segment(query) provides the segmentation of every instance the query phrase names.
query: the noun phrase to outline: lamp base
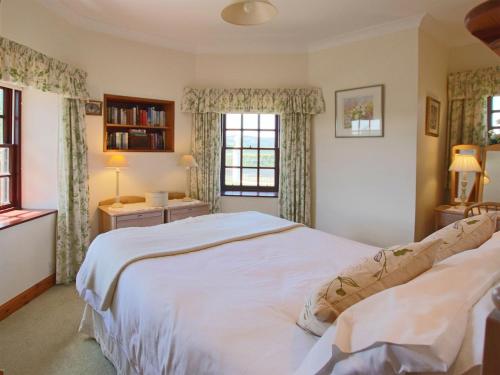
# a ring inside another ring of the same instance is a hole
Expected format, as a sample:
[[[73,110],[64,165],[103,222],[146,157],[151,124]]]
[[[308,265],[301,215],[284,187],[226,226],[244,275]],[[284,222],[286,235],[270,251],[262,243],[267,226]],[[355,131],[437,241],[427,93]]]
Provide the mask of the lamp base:
[[[112,208],[123,208],[124,206],[123,204],[119,202],[116,202],[112,204],[111,207]]]

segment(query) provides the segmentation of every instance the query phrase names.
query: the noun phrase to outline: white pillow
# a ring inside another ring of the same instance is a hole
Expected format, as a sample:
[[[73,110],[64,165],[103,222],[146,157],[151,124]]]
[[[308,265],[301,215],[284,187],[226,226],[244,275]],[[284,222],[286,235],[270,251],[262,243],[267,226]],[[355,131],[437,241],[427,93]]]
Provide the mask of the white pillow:
[[[321,373],[346,374],[366,373],[366,361],[370,362],[370,373],[393,373],[399,370],[407,372],[445,372],[450,369],[462,346],[468,322],[472,316],[469,313],[493,286],[500,281],[500,231],[475,251],[463,252],[447,259],[408,283],[380,292],[354,305],[344,312],[315,345],[302,364],[297,374]],[[463,369],[468,365],[461,363],[457,366]],[[470,358],[469,364],[473,363],[478,358]]]

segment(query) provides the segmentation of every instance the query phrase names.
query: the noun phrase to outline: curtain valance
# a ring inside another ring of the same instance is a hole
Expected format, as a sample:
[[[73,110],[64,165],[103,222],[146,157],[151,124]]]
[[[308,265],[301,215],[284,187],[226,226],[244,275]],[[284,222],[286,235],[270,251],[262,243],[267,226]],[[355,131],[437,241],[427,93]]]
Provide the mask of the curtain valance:
[[[48,91],[60,94],[69,98],[87,99],[89,97],[86,86],[87,73],[81,69],[75,68],[65,63],[53,58],[47,56],[26,46],[19,44],[8,39],[0,37],[0,79],[35,88],[44,91]]]
[[[218,113],[241,112],[276,113],[287,113],[318,114],[325,111],[325,104],[321,88],[276,89],[221,89],[211,88],[205,89],[185,88],[182,103],[182,111],[192,113]]]
[[[484,97],[496,95],[500,95],[500,65],[492,67],[477,70],[454,73],[450,74],[448,78],[448,92],[449,100],[472,99],[478,99]]]

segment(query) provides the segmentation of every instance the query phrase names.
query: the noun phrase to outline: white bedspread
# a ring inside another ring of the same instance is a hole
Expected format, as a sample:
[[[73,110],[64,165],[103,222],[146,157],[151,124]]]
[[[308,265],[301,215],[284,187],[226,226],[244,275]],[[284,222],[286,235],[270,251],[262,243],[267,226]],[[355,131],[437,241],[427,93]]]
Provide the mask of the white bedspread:
[[[108,232],[97,237],[90,246],[76,279],[77,289],[81,297],[95,309],[104,310],[108,309],[112,300],[117,282],[122,271],[129,265],[141,259],[169,256],[202,250],[222,244],[287,230],[302,225],[275,217],[255,212],[240,212],[242,213],[207,215],[179,221],[169,224],[143,228],[127,228]]]
[[[314,286],[362,257],[375,254],[376,248],[300,226],[284,232],[221,245],[207,250],[160,258],[140,260],[129,265],[121,274],[110,309],[103,312],[97,312],[88,307],[86,317],[82,322],[82,331],[100,340],[106,354],[122,374],[256,374],[292,374],[318,339],[299,328],[295,323],[307,295]],[[99,320],[97,325],[92,324],[92,315]]]

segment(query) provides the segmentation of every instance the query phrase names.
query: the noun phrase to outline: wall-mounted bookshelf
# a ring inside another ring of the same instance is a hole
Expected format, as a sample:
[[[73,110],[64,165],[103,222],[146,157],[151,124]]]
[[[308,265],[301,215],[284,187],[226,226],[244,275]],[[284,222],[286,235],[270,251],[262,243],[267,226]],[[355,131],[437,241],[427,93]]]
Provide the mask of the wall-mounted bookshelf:
[[[103,105],[104,137],[103,151],[138,152],[174,152],[175,106],[175,101],[140,98],[105,94]]]

